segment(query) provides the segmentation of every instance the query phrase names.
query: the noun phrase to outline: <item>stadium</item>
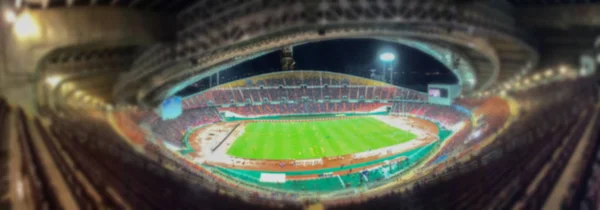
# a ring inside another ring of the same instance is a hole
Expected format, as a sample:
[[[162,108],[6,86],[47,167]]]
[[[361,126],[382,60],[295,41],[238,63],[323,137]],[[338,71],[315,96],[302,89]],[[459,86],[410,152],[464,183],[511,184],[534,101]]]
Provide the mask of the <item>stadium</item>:
[[[5,0],[0,2],[0,210],[29,209],[222,210],[354,210],[509,209],[580,210],[600,209],[600,33],[600,5],[598,1],[502,0],[57,0]]]
[[[154,113],[139,113],[137,124],[130,122],[141,130],[150,141],[142,141],[135,143],[144,145],[148,154],[159,152],[166,153],[202,171],[207,176],[222,181],[230,188],[257,196],[302,203],[308,200],[336,201],[336,199],[363,196],[409,183],[452,160],[473,152],[494,140],[484,138],[493,132],[499,132],[512,118],[510,99],[494,97],[483,100],[459,102],[448,106],[428,103],[428,94],[378,81],[333,72],[297,70],[264,74],[220,85],[181,99],[182,113],[175,119],[162,119]],[[116,115],[117,122],[126,123],[132,116]]]

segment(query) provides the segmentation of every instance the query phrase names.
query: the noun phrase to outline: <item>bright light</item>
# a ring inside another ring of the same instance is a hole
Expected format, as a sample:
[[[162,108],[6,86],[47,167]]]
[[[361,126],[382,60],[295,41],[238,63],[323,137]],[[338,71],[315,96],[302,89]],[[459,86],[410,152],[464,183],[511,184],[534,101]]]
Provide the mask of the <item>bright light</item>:
[[[17,17],[15,12],[11,10],[8,10],[4,11],[4,18],[6,22],[10,23],[14,23],[16,21]]]
[[[54,86],[56,86],[61,80],[62,79],[58,76],[49,76],[51,77],[47,77],[46,81],[49,85]]]
[[[381,57],[379,57],[381,61],[386,61],[384,62],[391,61],[395,60],[395,55],[391,53],[387,52],[389,53],[384,53],[379,56]]]
[[[472,138],[478,138],[481,134],[481,129],[474,131],[471,135]]]
[[[549,77],[553,75],[553,71],[550,69],[549,69],[545,71],[544,75],[547,77]]]
[[[16,192],[18,199],[23,199],[24,197],[24,189],[22,180],[19,178],[17,178],[16,181]]]
[[[74,95],[75,95],[76,98],[78,98],[82,96],[83,94],[83,92],[78,90],[79,91],[76,91]]]
[[[538,73],[536,73],[533,78],[535,81],[536,79],[536,81],[541,79],[541,75]]]
[[[560,73],[562,74],[566,74],[567,72],[567,68],[565,66],[561,66],[563,67],[560,67]]]
[[[14,27],[14,30],[17,36],[21,38],[31,37],[39,35],[40,30],[36,22],[30,14],[26,13],[21,14],[16,20]]]

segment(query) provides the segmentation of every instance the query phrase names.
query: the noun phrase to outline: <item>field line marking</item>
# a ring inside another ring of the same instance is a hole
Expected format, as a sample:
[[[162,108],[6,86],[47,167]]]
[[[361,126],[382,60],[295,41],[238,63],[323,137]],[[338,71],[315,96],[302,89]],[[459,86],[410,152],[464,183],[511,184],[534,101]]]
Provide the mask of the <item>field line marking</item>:
[[[369,182],[368,177],[365,177],[367,176],[362,173],[360,174],[364,177],[367,182]]]
[[[340,182],[340,184],[341,184],[344,189],[345,187],[345,185],[343,181],[339,175],[336,175],[336,176]]]

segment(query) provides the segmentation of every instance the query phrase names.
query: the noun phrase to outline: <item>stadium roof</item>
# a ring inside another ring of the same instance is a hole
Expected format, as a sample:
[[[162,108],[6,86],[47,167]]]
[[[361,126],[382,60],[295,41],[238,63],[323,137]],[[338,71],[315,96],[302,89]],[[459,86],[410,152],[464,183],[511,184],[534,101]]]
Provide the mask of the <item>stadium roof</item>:
[[[244,61],[287,46],[322,40],[345,38],[374,38],[401,42],[428,53],[451,68],[459,78],[459,83],[467,96],[501,87],[533,71],[557,64],[577,64],[579,54],[592,47],[595,37],[583,36],[591,31],[599,31],[594,28],[600,10],[598,4],[574,4],[560,8],[514,1],[512,5],[502,1],[444,1],[425,0],[404,4],[404,0],[384,1],[267,1],[211,0],[194,2],[187,0],[172,1],[90,0],[16,0],[1,2],[1,9],[13,11],[18,15],[14,22],[1,21],[2,27],[14,32],[2,34],[6,44],[3,72],[2,87],[5,96],[31,108],[59,106],[67,101],[79,101],[86,95],[109,104],[140,104],[153,107],[182,87],[210,74]],[[53,87],[45,83],[46,79],[55,75],[71,78],[65,87],[59,83]],[[582,15],[576,17],[566,16],[560,21],[548,21],[564,10]],[[37,93],[24,100],[20,91]],[[19,28],[28,28],[31,34],[16,33]],[[544,46],[544,56],[540,56],[539,45]]]

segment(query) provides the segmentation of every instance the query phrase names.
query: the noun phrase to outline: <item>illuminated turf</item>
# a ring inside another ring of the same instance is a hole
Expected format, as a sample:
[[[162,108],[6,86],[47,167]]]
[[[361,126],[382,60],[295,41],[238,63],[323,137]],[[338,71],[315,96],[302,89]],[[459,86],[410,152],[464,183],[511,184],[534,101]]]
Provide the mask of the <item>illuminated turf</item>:
[[[409,141],[416,138],[415,134],[391,126],[371,117],[356,118],[335,120],[326,120],[310,122],[291,122],[287,121],[275,122],[252,122],[245,127],[245,131],[233,144],[227,152],[230,155],[243,158],[280,160],[287,159],[309,159],[351,154],[389,146]]]

